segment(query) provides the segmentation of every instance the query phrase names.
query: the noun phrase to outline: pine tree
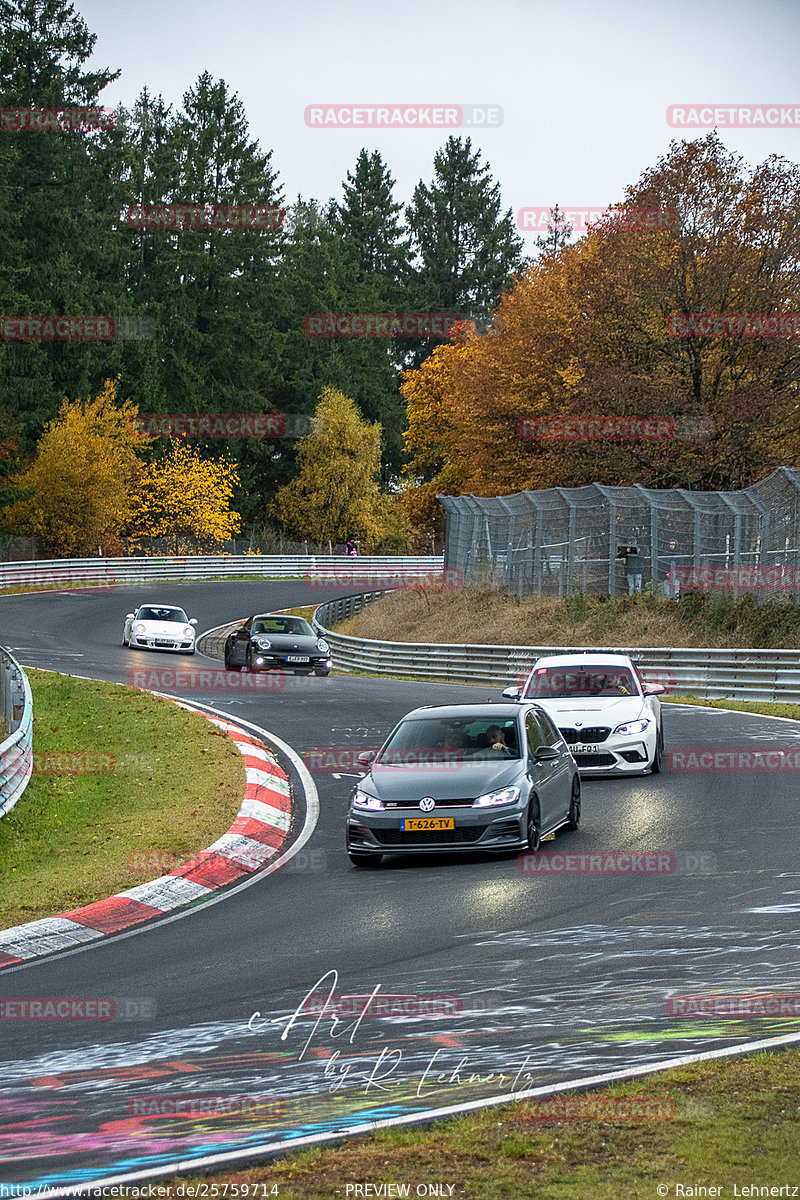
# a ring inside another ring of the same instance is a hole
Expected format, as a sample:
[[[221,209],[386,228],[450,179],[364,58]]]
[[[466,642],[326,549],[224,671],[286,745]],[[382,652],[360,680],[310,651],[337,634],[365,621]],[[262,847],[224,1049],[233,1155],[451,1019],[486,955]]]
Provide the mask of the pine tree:
[[[515,231],[512,210],[501,213],[500,184],[493,183],[489,163],[481,164],[481,150],[472,151],[471,139],[451,137],[434,158],[434,179],[429,187],[421,180],[405,213],[413,238],[418,261],[415,281],[418,294],[426,309],[438,312],[455,312],[478,323],[487,321],[513,275],[523,264],[522,240]]]
[[[402,304],[403,280],[408,277],[411,242],[398,218],[403,206],[393,199],[394,181],[378,150],[369,154],[363,148],[358,155],[354,172],[349,172],[343,185],[344,201],[333,206],[333,226],[346,243],[354,249],[359,274],[362,279],[379,281],[381,294],[391,306]]]
[[[103,180],[101,149],[108,137],[106,133],[25,131],[0,133],[0,307],[8,315],[112,315],[122,292],[113,247],[113,218]],[[99,106],[100,92],[120,74],[109,70],[85,70],[96,40],[71,4],[60,0],[0,0],[0,108],[29,109]],[[117,346],[106,343],[74,344],[8,341],[0,343],[0,410],[9,414],[23,448],[31,449],[45,421],[53,417],[64,395],[89,390],[118,366]]]
[[[573,231],[573,227],[556,204],[550,212],[546,236],[539,235],[536,240],[536,247],[546,255],[556,255],[568,245]]]

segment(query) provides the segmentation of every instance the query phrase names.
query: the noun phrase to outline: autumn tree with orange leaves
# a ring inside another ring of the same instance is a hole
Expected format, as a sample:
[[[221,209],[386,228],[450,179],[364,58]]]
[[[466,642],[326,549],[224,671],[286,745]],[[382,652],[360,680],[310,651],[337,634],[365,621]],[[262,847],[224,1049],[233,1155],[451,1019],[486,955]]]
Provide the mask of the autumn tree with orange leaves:
[[[139,453],[151,440],[136,430],[134,421],[139,409],[129,401],[116,402],[116,381],[107,380],[100,395],[85,400],[63,401],[58,417],[47,424],[38,445],[36,457],[26,471],[10,480],[16,492],[27,493],[2,510],[2,527],[37,536],[45,553],[55,557],[88,556],[115,539],[132,512],[142,468]]]
[[[138,498],[128,521],[129,532],[133,536],[172,537],[177,543],[180,538],[207,540],[218,542],[232,538],[240,528],[240,514],[230,509],[235,487],[239,481],[235,464],[228,457],[205,461],[195,447],[173,439],[168,454],[146,466],[141,479]]]
[[[727,490],[747,486],[780,464],[795,462],[800,450],[800,387],[798,337],[678,336],[668,330],[672,313],[800,313],[800,228],[795,218],[800,204],[800,168],[774,155],[752,172],[712,134],[693,142],[673,143],[667,156],[628,190],[619,214],[595,226],[578,242],[543,254],[502,300],[487,334],[466,330],[405,379],[402,389],[408,404],[408,486],[428,497],[436,491],[497,495],[527,489],[600,483]],[[675,420],[676,435],[664,441],[546,441],[521,438],[519,422],[542,416],[664,416]],[[636,213],[666,213],[653,228],[643,227]],[[418,499],[416,517],[421,523],[431,518]]]

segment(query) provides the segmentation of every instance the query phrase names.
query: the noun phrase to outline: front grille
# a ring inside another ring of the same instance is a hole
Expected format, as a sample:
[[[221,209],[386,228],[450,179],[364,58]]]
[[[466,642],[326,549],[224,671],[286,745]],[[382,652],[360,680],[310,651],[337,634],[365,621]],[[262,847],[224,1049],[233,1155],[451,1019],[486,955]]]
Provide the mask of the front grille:
[[[387,845],[408,846],[474,842],[480,838],[486,827],[479,826],[457,828],[453,830],[429,831],[414,831],[379,829],[372,828],[372,832],[380,845]]]
[[[474,802],[474,797],[470,798],[436,799],[434,812],[441,808],[454,807],[470,807]],[[419,809],[419,799],[412,800],[386,801],[384,803],[386,809],[404,809],[408,810]],[[423,815],[431,815],[429,812]]]
[[[614,755],[607,753],[598,753],[594,754],[581,755],[578,761],[578,765],[580,769],[585,769],[593,767],[613,766],[616,762]]]
[[[612,730],[608,727],[590,727],[581,729],[569,728],[560,729],[561,734],[568,745],[581,744],[597,744],[603,742],[610,734]]]

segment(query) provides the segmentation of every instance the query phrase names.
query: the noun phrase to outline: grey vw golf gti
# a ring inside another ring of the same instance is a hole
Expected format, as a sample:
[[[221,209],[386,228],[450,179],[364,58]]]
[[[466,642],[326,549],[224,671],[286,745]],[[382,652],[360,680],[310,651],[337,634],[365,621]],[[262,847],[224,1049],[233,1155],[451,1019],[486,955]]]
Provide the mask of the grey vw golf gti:
[[[580,820],[581,786],[577,767],[569,749],[547,713],[536,705],[490,704],[434,706],[415,709],[401,720],[378,753],[364,752],[357,759],[367,772],[351,796],[346,821],[347,848],[351,861],[358,867],[376,867],[384,854],[478,850],[503,853],[521,849],[537,851],[541,838],[565,826],[577,830]]]

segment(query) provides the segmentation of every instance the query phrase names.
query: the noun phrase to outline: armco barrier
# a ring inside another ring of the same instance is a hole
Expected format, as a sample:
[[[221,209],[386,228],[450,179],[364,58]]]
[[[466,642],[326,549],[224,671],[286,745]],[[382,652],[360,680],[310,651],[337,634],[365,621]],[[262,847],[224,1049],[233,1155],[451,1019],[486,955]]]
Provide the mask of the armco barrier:
[[[312,555],[214,555],[208,556],[185,556],[45,560],[0,563],[0,588],[26,587],[30,588],[45,587],[66,590],[94,587],[102,591],[118,585],[163,580],[195,580],[249,576],[264,578],[296,577],[318,579],[320,587],[346,586],[350,578],[356,587],[364,575],[386,577],[388,582],[397,575],[403,580],[441,574],[443,570],[443,556],[368,556],[360,557]]]
[[[24,791],[31,777],[33,760],[32,745],[33,710],[30,686],[24,671],[14,657],[0,646],[0,737],[5,738],[0,745],[0,816],[5,815],[15,804]]]
[[[329,643],[335,668],[341,671],[352,671],[440,680],[444,682],[478,682],[502,687],[520,683],[536,658],[545,655],[575,653],[578,647],[431,644],[377,641],[342,635],[329,627],[357,613],[366,604],[379,598],[383,592],[371,592],[326,602],[315,611],[312,624]],[[618,648],[606,646],[594,648],[596,652],[629,654],[646,676],[650,673],[662,683],[665,675],[670,681],[667,691],[676,695],[694,695],[702,698],[800,702],[800,650],[715,649],[709,648]]]

